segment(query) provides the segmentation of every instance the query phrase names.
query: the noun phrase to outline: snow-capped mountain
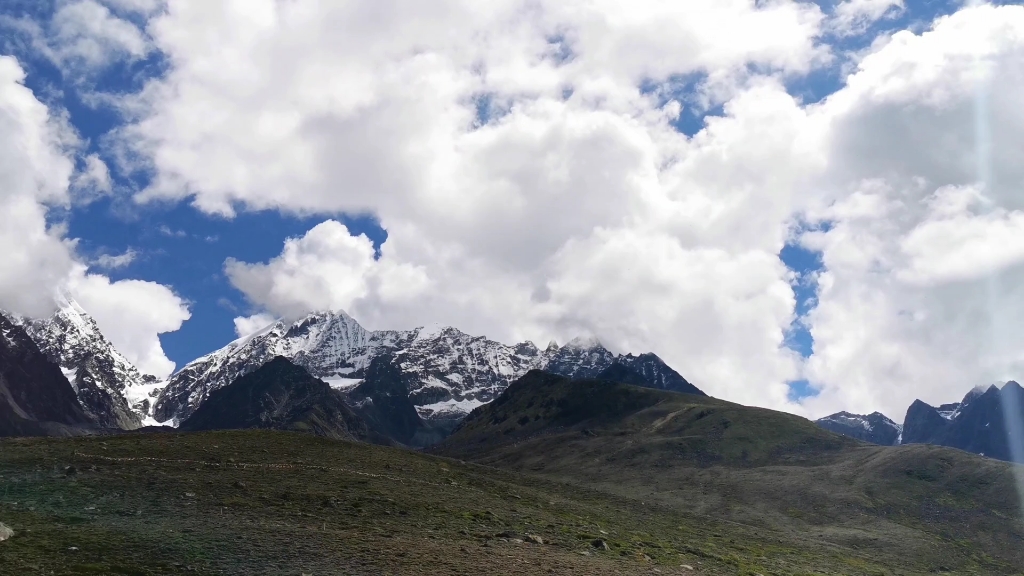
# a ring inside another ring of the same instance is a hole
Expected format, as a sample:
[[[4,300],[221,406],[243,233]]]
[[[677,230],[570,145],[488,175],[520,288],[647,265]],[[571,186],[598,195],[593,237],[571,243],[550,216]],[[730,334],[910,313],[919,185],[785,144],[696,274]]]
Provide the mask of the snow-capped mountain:
[[[47,319],[19,319],[18,321],[46,357],[59,366],[73,387],[84,410],[93,423],[106,428],[133,429],[141,427],[148,417],[151,404],[162,385],[155,377],[141,374],[138,369],[113,347],[100,331],[93,318],[71,298],[61,297],[56,312]]]
[[[840,412],[814,421],[821,427],[846,436],[881,445],[895,445],[900,443],[903,427],[879,412],[875,412],[869,415],[859,415],[846,412]]]
[[[385,353],[393,356],[409,379],[410,397],[421,417],[429,420],[458,421],[476,407],[491,401],[514,380],[532,369],[538,368],[573,377],[595,377],[617,360],[642,374],[653,386],[693,393],[701,393],[653,354],[619,356],[612,353],[595,340],[576,339],[561,347],[553,343],[543,350],[529,342],[507,345],[479,336],[471,336],[451,327],[433,327],[402,331],[367,331],[345,312],[313,313],[293,324],[278,322],[188,364],[172,377],[156,402],[153,414],[158,421],[182,422],[215,390],[254,370],[276,356],[284,356],[339,389],[351,388],[363,378],[372,359]]]
[[[53,435],[68,435],[87,432],[91,427],[89,420],[69,383],[58,366],[47,358],[14,318],[0,312],[0,436]]]

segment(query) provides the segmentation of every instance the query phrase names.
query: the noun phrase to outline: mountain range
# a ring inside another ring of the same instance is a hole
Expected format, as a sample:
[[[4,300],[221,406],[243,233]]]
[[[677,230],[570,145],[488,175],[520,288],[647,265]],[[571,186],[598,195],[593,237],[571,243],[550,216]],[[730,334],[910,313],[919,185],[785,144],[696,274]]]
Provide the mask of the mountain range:
[[[650,387],[689,393],[703,394],[654,354],[614,354],[594,339],[575,339],[563,346],[552,343],[542,350],[530,342],[508,345],[479,336],[470,336],[453,327],[368,331],[343,311],[311,314],[294,323],[278,322],[188,364],[171,377],[155,402],[152,415],[157,421],[176,423],[186,420],[211,393],[278,356],[285,357],[339,390],[352,390],[363,380],[373,359],[386,354],[392,357],[406,377],[409,397],[421,417],[443,427],[452,427],[474,408],[492,401],[513,381],[534,368],[572,377],[593,377],[617,363],[639,374]]]
[[[958,404],[934,408],[918,402],[903,428],[877,413],[864,417],[843,413],[817,425],[799,416],[710,398],[651,355],[614,355],[596,342],[576,341],[563,347],[505,346],[451,329],[383,334],[364,331],[340,312],[293,324],[277,324],[200,361],[237,375],[222,383],[195,369],[184,391],[201,399],[173,418],[178,428],[141,426],[138,433],[57,441],[0,440],[0,466],[13,485],[58,495],[42,510],[5,501],[5,517],[22,536],[0,556],[0,573],[22,573],[28,567],[109,573],[154,572],[183,559],[204,573],[223,573],[224,566],[256,573],[271,560],[281,570],[320,559],[317,573],[348,566],[356,573],[390,572],[362,555],[388,549],[411,555],[417,568],[475,554],[458,572],[477,573],[522,545],[529,552],[492,571],[526,573],[548,553],[589,563],[553,573],[668,573],[723,574],[840,573],[844,574],[1019,573],[1021,528],[1011,510],[1019,506],[1011,465],[940,445],[872,446],[865,439],[888,443],[945,442],[1000,458],[995,442],[1024,393],[1016,383],[974,391]],[[81,309],[69,303],[48,325],[0,316],[0,435],[87,435],[121,430],[127,413],[146,425],[185,369],[162,383],[97,384],[87,357],[119,358]],[[455,423],[423,407],[470,398],[477,406]],[[524,373],[487,371],[510,349]],[[97,390],[125,401],[87,406]],[[60,554],[71,537],[83,554]],[[447,385],[447,401],[423,393]],[[325,378],[312,373],[317,365],[333,367]],[[327,346],[347,339],[357,347]]]
[[[366,406],[362,414],[403,444],[426,445],[439,439],[452,430],[472,409],[492,401],[513,381],[535,368],[575,378],[593,378],[605,373],[650,387],[693,394],[704,394],[654,354],[614,354],[595,339],[576,338],[562,347],[553,342],[542,350],[531,342],[509,345],[447,327],[368,331],[343,311],[315,313],[292,323],[279,321],[190,363],[165,380],[141,373],[102,334],[93,318],[73,300],[64,296],[56,312],[47,319],[27,319],[8,315],[9,322],[23,331],[49,361],[57,365],[79,401],[87,422],[98,429],[131,430],[158,424],[177,426],[189,419],[211,395],[278,357],[287,359],[338,392],[352,405]]]
[[[950,447],[1002,460],[1013,460],[1011,438],[1020,433],[1007,423],[1020,420],[1020,415],[1024,413],[1024,389],[1014,380],[1002,386],[979,387],[972,390],[959,402],[934,407],[918,399],[908,409],[901,426],[878,412],[865,416],[842,412],[817,420],[819,426],[850,437],[881,445],[932,444]]]
[[[313,313],[295,322],[277,322],[186,365],[166,380],[142,373],[105,338],[93,318],[73,300],[64,296],[49,319],[29,319],[3,314],[7,350],[5,394],[8,412],[18,416],[9,435],[21,431],[73,433],[88,428],[98,430],[131,430],[161,424],[182,425],[215,393],[277,358],[285,359],[328,386],[368,426],[375,438],[410,446],[426,447],[446,437],[471,411],[496,399],[511,383],[535,369],[573,379],[602,379],[683,393],[704,394],[654,354],[614,354],[595,339],[576,338],[562,347],[553,342],[543,349],[530,342],[508,345],[448,327],[369,331],[343,311]],[[973,390],[960,402],[933,407],[919,400],[909,407],[902,425],[879,413],[862,415],[840,412],[815,421],[820,427],[858,440],[884,445],[924,443],[948,446],[1008,461],[1012,456],[1004,411],[1008,397],[1019,413],[1024,412],[1017,382]],[[32,401],[23,394],[30,389],[13,374],[26,372],[8,366],[16,356],[41,383],[43,400]],[[65,406],[69,388],[78,405],[78,411]],[[26,339],[34,345],[34,352],[25,357]],[[45,360],[57,367],[57,372],[40,367]],[[53,402],[55,414],[41,406]]]

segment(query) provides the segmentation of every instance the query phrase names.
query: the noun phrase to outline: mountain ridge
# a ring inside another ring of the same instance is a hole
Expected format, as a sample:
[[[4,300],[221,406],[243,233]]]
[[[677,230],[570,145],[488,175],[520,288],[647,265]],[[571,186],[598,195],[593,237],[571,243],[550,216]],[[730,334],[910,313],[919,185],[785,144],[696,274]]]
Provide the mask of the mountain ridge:
[[[18,318],[18,322],[41,350],[51,361],[59,365],[72,385],[84,409],[94,423],[102,427],[129,430],[141,427],[148,421],[150,404],[155,398],[148,394],[159,385],[159,380],[154,376],[142,374],[104,335],[95,321],[74,299],[67,295],[60,295],[57,301],[58,306],[53,314],[43,319]]]
[[[69,435],[89,432],[92,423],[79,401],[73,388],[58,365],[49,360],[29,336],[23,327],[4,314],[0,312],[0,436]]]
[[[903,427],[879,412],[874,412],[868,415],[853,414],[843,411],[815,420],[815,423],[824,428],[843,435],[879,445],[890,446],[900,444],[903,434]]]
[[[550,345],[543,351],[531,342],[508,345],[480,336],[470,336],[453,327],[423,327],[405,331],[388,330],[368,331],[344,311],[312,313],[294,323],[276,322],[255,333],[237,340],[186,365],[171,377],[154,405],[153,416],[160,422],[179,422],[188,417],[213,390],[224,386],[276,356],[286,357],[307,370],[314,376],[329,382],[340,379],[354,381],[362,379],[374,358],[386,354],[392,356],[408,377],[409,396],[421,418],[452,427],[474,408],[491,401],[513,381],[530,370],[539,368],[572,377],[594,377],[617,361],[642,375],[652,386],[703,394],[654,354],[622,355],[612,353],[595,340],[575,339],[564,346]]]
[[[933,406],[917,398],[908,408],[902,426],[877,413],[868,416],[840,412],[815,421],[818,425],[835,432],[876,444],[887,445],[927,444],[954,448],[1004,461],[1012,461],[1011,446],[1003,402],[1015,402],[1017,414],[1024,413],[1024,389],[1015,381],[1010,380],[1001,386],[978,386],[969,391],[961,401]],[[893,429],[899,430],[895,440],[890,442]]]
[[[365,424],[345,402],[342,395],[331,389],[328,384],[311,376],[305,370],[283,357],[278,356],[254,371],[239,378],[227,386],[218,389],[178,428],[182,431],[190,432],[232,429],[271,429],[309,432],[319,436],[342,440],[366,439],[371,435]]]

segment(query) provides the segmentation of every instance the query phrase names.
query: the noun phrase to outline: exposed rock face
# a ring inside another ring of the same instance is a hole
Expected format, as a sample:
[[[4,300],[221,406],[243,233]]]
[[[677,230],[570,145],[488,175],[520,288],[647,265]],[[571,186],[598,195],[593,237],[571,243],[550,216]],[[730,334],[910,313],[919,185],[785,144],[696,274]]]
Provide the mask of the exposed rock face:
[[[401,369],[410,397],[419,415],[429,422],[450,423],[459,421],[474,408],[493,400],[513,381],[534,368],[576,378],[593,378],[618,361],[641,375],[648,386],[691,393],[701,393],[653,354],[616,356],[594,340],[577,339],[562,347],[552,344],[543,350],[529,342],[510,346],[482,337],[470,336],[454,328],[423,328],[407,331],[367,331],[343,311],[312,314],[294,324],[276,323],[189,364],[171,378],[155,404],[154,415],[158,421],[181,421],[188,417],[213,391],[254,370],[276,356],[286,357],[328,383],[353,382],[364,379],[373,359],[382,355],[390,355]]]
[[[80,404],[73,388],[58,366],[43,354],[21,326],[14,323],[11,318],[0,313],[0,436],[25,435],[59,435],[79,433],[90,430],[90,420]]]
[[[257,428],[301,431],[338,439],[365,439],[369,432],[365,424],[346,403],[341,393],[331,389],[328,384],[313,377],[305,370],[284,357],[277,357],[255,371],[216,391],[179,428],[184,431]]]
[[[14,536],[14,531],[7,526],[0,522],[0,542],[4,541]]]
[[[877,411],[869,415],[859,415],[846,412],[840,412],[815,421],[819,426],[840,434],[876,444],[891,446],[897,444],[900,440],[903,427]]]
[[[1012,460],[1010,439],[1006,416],[1008,407],[1011,414],[1024,414],[1024,389],[1016,382],[1010,381],[1001,388],[994,386],[972,390],[960,403],[944,405],[936,408],[918,400],[908,410],[904,426],[903,443],[926,443],[951,447],[1003,460]]]
[[[656,355],[648,353],[637,356],[630,354],[618,357],[612,364],[597,374],[588,377],[616,381],[646,387],[696,395],[705,396],[703,392],[691,384],[668,366]]]
[[[313,377],[303,368],[282,357],[277,357],[253,372],[239,378],[234,383],[213,392],[209,398],[179,429],[187,431],[227,429],[259,428],[304,431],[327,437],[349,439],[360,439],[368,436],[365,424],[346,403],[342,394],[334,390],[326,383]]]
[[[408,386],[409,378],[391,355],[385,354],[374,358],[367,369],[365,380],[348,394],[349,403],[366,422],[370,429],[402,445],[421,447],[429,445],[441,440],[445,432],[427,425],[419,415],[409,395]]]
[[[130,430],[141,427],[151,405],[150,395],[158,381],[152,376],[142,375],[102,334],[92,317],[73,300],[64,297],[59,303],[58,309],[50,318],[39,320],[20,320],[23,327],[39,348],[51,361],[59,365],[72,385],[86,413],[92,422],[101,427]]]

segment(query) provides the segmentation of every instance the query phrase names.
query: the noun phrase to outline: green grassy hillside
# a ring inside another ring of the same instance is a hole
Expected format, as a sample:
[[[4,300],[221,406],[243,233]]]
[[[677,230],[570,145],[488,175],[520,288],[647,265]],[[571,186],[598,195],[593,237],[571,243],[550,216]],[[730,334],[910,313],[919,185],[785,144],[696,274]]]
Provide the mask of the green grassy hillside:
[[[493,404],[479,408],[435,452],[511,470],[531,473],[658,505],[689,515],[734,522],[777,537],[795,548],[835,551],[849,558],[849,573],[860,563],[881,565],[884,573],[1016,573],[1024,563],[1019,505],[1008,464],[954,450],[929,446],[875,447],[833,434],[800,417],[716,400],[595,381],[576,381],[534,372],[512,386]],[[765,553],[764,570],[785,570],[785,555]]]
[[[533,373],[490,406],[475,411],[460,430],[439,449],[453,458],[296,433],[260,430],[189,433],[140,433],[109,437],[0,439],[0,520],[17,534],[0,545],[0,574],[626,574],[799,575],[1022,574],[1022,533],[1007,464],[947,449],[927,446],[885,448],[868,446],[829,433],[800,418],[704,398],[599,382],[574,382]]]

